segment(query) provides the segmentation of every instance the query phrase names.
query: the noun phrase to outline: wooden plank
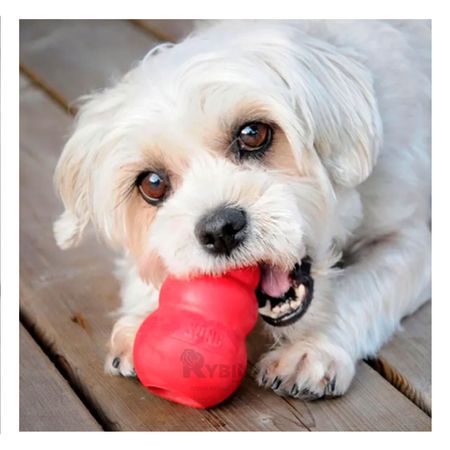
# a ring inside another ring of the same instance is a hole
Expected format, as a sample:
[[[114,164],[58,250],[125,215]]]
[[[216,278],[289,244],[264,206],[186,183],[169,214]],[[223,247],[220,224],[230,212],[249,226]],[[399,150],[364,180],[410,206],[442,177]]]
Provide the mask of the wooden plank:
[[[358,386],[359,381],[362,387],[374,385],[386,390],[389,395],[380,398],[389,400],[395,405],[401,405],[406,411],[410,412],[410,418],[414,418],[407,425],[399,416],[403,414],[389,415],[385,415],[386,410],[392,409],[389,405],[385,405],[382,401],[378,401],[378,393],[370,388],[368,393],[365,389],[360,389],[360,394],[352,394],[354,387],[348,395],[341,399],[332,402],[338,401],[339,409],[344,413],[337,415],[332,422],[327,419],[327,406],[328,402],[320,402],[309,404],[300,401],[290,400],[284,404],[284,408],[279,403],[278,413],[282,410],[284,413],[283,417],[288,417],[287,424],[290,420],[298,426],[298,418],[311,417],[311,407],[318,418],[311,423],[320,425],[320,428],[327,429],[368,429],[371,423],[376,424],[376,429],[382,429],[386,430],[397,429],[404,429],[408,427],[411,429],[429,429],[430,424],[429,419],[424,414],[397,392],[390,387],[380,376],[366,367],[359,372],[355,386]],[[92,303],[88,299],[92,292],[96,292],[98,298],[96,304],[100,309],[91,313],[89,318],[95,322],[95,327],[91,327],[99,333],[95,342],[89,344],[95,346],[93,364],[99,364],[104,356],[105,348],[97,349],[98,342],[106,342],[107,336],[111,326],[111,322],[106,322],[98,316],[105,315],[111,310],[111,303],[106,302],[106,298],[113,298],[117,301],[116,294],[117,285],[111,285],[109,270],[98,270],[98,276],[93,270],[88,273],[77,273],[78,278],[76,283],[74,280],[62,280],[59,287],[56,284],[51,287],[49,295],[53,297],[57,295],[57,289],[62,290],[65,300],[69,306],[69,312],[77,307],[81,307],[80,300],[83,305],[83,312],[85,313],[92,307]],[[218,412],[227,413],[228,408],[232,408],[233,414],[229,413],[223,429],[234,429],[235,423],[228,423],[237,421],[238,419],[244,423],[250,412],[246,410],[244,415],[236,415],[235,406],[235,402],[241,399],[246,399],[241,408],[250,408],[255,411],[255,417],[261,417],[261,409],[264,405],[268,405],[271,399],[279,399],[273,393],[254,388],[254,383],[248,383],[249,389],[253,389],[249,397],[245,397],[248,391],[244,389],[231,401],[226,403],[213,411],[216,416]],[[45,297],[40,300],[39,306],[33,311],[32,306],[37,305],[36,300],[24,302],[24,308],[40,327],[41,332],[47,331],[50,326],[54,328],[59,324],[49,323],[48,317],[39,310],[48,308],[48,301]],[[49,259],[58,261],[64,269],[62,270],[69,272],[75,267],[84,267],[78,265],[79,259],[75,259],[73,266],[63,259],[52,249]],[[252,424],[256,428],[267,429],[267,424],[270,423],[274,426],[280,426],[276,419],[273,423],[267,418],[267,414],[258,422]],[[365,417],[361,419],[360,405],[365,403],[371,404],[371,412]],[[58,127],[53,117],[52,121],[54,125],[51,130],[42,130],[42,127],[34,131],[53,134]],[[32,151],[31,141],[35,144],[46,137],[39,136],[29,137],[30,143],[29,150]],[[183,424],[186,429],[195,428],[196,424],[192,422],[187,421]],[[91,251],[98,255],[95,244],[90,244],[88,254],[89,256]],[[93,262],[94,258],[90,261],[88,255],[86,258],[93,267],[97,267],[98,263]],[[39,271],[34,273],[33,280],[39,279]],[[40,187],[38,182],[30,191],[33,192]],[[33,268],[40,266],[33,265],[26,270],[32,273]],[[112,289],[105,293],[105,283]],[[359,420],[346,419],[346,415],[352,418],[359,417]],[[94,375],[101,378],[101,369]],[[125,386],[132,385],[129,381],[128,384],[121,384],[123,390]],[[259,406],[254,405],[261,401],[262,398],[264,403]],[[39,70],[39,67],[32,66],[32,70]],[[155,418],[152,418],[151,426],[155,426],[154,422]],[[46,267],[51,267],[51,265],[45,261]],[[82,354],[77,358],[82,362]],[[25,280],[24,284],[29,283],[33,281]],[[80,255],[76,258],[82,259],[84,255]],[[105,78],[108,73],[105,69]],[[108,303],[102,306],[102,302]],[[112,383],[120,383],[118,380]],[[158,422],[156,426],[162,426]],[[206,429],[203,425],[200,429]],[[102,279],[103,283],[97,280]],[[58,331],[54,330],[57,336]],[[46,239],[51,239],[51,237],[46,237]],[[48,254],[48,249],[44,249]],[[98,329],[102,329],[103,331],[97,331]],[[41,247],[45,247],[44,243]],[[139,421],[136,420],[138,426]],[[79,286],[79,281],[82,286]]]
[[[431,415],[431,302],[428,302],[416,313],[404,319],[401,330],[383,347],[373,364],[374,368],[380,372],[386,379],[427,413]]]
[[[287,403],[301,412],[304,425],[313,431],[428,431],[431,427],[430,418],[375,371],[362,361],[358,366],[355,377],[349,390],[343,397],[332,399],[307,402],[290,398],[285,398]],[[249,338],[249,360],[253,362],[257,361],[263,350],[268,348],[271,342],[259,324]]]
[[[324,431],[356,430],[361,431],[431,431],[431,419],[411,402],[365,363],[359,363],[357,374],[348,392],[345,396],[324,402],[320,401],[307,404],[311,415],[311,422],[304,422],[311,430]]]
[[[131,65],[141,59],[158,41],[127,22],[116,20],[21,20],[20,25],[20,59],[26,66],[33,67],[37,75],[51,85],[57,91],[63,91],[66,98],[72,102],[81,95],[103,87],[111,80],[116,78],[129,69]]]
[[[20,331],[20,431],[100,431],[101,428],[70,387],[67,382],[56,369],[25,329],[21,326]]]
[[[137,25],[142,27],[162,41],[167,41],[171,42],[175,41],[179,41],[188,35],[193,30],[196,20],[184,20],[180,19],[176,20],[169,20],[161,19],[159,20],[136,20],[134,21]]]

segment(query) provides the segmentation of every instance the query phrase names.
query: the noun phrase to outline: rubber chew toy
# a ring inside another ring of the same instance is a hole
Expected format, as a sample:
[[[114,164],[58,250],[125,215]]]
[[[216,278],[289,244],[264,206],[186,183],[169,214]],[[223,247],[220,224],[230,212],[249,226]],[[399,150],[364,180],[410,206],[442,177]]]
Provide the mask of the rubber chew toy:
[[[197,408],[207,408],[222,402],[236,390],[245,374],[247,359],[245,339],[256,323],[258,314],[258,306],[255,294],[260,275],[259,268],[255,266],[233,270],[219,277],[203,276],[187,280],[168,277],[160,289],[159,308],[144,321],[136,336],[134,347],[134,361],[136,373],[141,383],[153,393],[167,399]]]

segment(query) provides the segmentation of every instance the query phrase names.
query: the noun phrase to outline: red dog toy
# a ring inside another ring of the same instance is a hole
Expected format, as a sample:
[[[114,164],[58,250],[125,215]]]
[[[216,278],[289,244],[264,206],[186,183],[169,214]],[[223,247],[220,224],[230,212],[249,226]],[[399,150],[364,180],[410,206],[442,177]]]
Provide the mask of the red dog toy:
[[[205,408],[213,406],[223,401],[237,389],[246,371],[247,359],[245,339],[257,322],[258,308],[255,292],[260,276],[259,268],[255,266],[231,271],[219,277],[205,276],[184,280],[168,277],[161,288],[159,300],[159,308],[146,319],[138,331],[134,346],[134,363],[138,378],[152,393],[173,401],[198,408]]]

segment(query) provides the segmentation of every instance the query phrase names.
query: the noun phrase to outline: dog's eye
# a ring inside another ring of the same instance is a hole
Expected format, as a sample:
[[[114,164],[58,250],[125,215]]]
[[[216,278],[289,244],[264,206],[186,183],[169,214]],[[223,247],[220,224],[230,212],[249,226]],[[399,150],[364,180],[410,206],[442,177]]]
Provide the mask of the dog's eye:
[[[273,132],[270,126],[261,122],[251,122],[242,126],[237,133],[236,140],[239,151],[244,153],[249,152],[260,152],[266,150],[270,145],[272,141],[272,136]]]
[[[169,181],[167,175],[163,172],[149,171],[151,172],[144,172],[139,175],[136,181],[136,184],[140,193],[144,199],[144,200],[153,205],[159,204],[165,197],[168,191],[170,186]]]

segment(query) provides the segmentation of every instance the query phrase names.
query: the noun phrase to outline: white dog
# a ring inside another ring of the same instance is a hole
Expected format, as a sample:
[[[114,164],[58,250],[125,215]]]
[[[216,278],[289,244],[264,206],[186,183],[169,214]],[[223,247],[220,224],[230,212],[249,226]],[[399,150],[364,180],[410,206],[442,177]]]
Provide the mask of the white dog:
[[[343,394],[351,384],[357,360],[375,354],[398,327],[400,320],[430,298],[430,24],[426,21],[227,21],[205,25],[179,44],[158,45],[116,85],[89,97],[80,110],[73,135],[66,144],[54,176],[66,209],[55,225],[55,235],[61,249],[76,245],[90,220],[103,240],[125,252],[119,266],[123,281],[121,316],[113,330],[106,367],[112,374],[133,375],[132,348],[135,332],[144,318],[157,307],[158,289],[168,272],[181,277],[202,273],[219,273],[238,266],[261,264],[262,276],[258,290],[260,313],[275,338],[275,345],[259,362],[258,382],[280,394],[310,399]]]

